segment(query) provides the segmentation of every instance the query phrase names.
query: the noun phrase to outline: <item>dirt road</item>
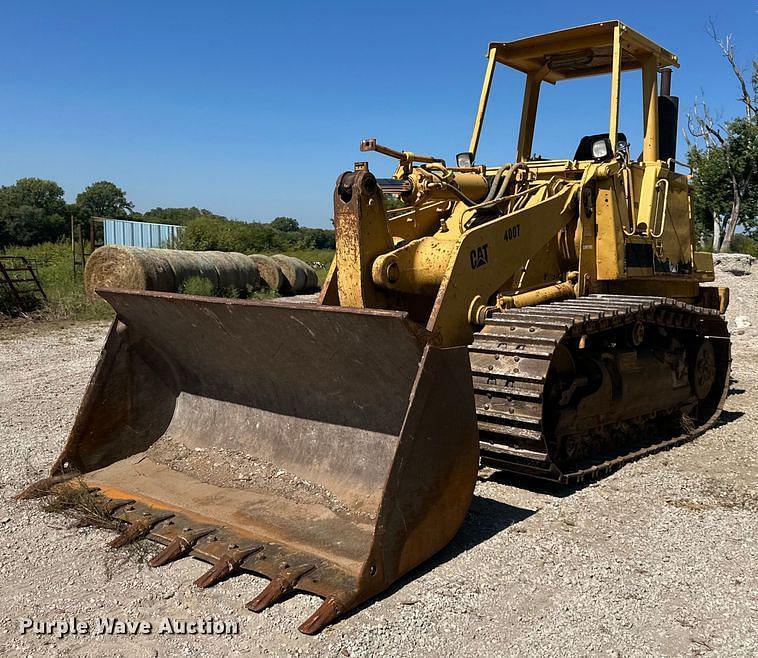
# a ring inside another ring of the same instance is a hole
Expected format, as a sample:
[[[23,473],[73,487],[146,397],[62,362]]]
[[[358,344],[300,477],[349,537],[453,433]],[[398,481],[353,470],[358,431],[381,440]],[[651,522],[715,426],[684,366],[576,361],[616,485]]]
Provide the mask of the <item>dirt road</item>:
[[[734,337],[733,383],[720,424],[694,442],[632,464],[598,483],[575,490],[527,489],[504,477],[486,473],[478,484],[470,515],[451,546],[384,596],[314,638],[299,635],[295,626],[317,608],[318,598],[296,595],[258,616],[242,608],[265,584],[265,580],[243,575],[201,592],[191,584],[207,567],[189,558],[157,571],[146,566],[145,557],[155,549],[149,542],[129,550],[113,551],[104,547],[113,534],[100,530],[71,528],[67,518],[42,512],[36,502],[15,503],[10,497],[31,480],[42,476],[60,451],[107,330],[103,322],[0,334],[0,655],[124,655],[128,656],[311,655],[359,656],[368,655],[618,655],[758,655],[758,462],[758,272],[743,277],[722,273],[720,282],[733,288],[729,317]],[[239,623],[239,635],[188,635],[155,633],[164,617],[182,620],[206,618]],[[64,637],[19,632],[19,619],[54,621],[73,617],[91,625],[89,633]],[[154,633],[130,636],[94,634],[94,620],[104,617],[151,622]]]

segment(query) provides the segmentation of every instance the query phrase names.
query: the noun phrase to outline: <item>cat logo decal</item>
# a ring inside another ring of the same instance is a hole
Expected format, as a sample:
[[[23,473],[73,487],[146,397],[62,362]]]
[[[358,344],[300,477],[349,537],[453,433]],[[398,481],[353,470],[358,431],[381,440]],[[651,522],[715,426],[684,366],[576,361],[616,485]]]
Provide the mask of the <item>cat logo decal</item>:
[[[472,269],[476,269],[487,264],[488,262],[488,246],[489,245],[485,244],[470,251],[470,261]]]

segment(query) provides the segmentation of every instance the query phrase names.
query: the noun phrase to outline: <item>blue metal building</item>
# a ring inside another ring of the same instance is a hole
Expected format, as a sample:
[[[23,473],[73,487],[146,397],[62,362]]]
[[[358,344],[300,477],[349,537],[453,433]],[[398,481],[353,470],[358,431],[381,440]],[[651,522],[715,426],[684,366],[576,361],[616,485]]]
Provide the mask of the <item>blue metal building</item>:
[[[103,219],[104,235],[104,244],[140,247],[147,248],[176,248],[178,239],[184,226],[116,219]]]

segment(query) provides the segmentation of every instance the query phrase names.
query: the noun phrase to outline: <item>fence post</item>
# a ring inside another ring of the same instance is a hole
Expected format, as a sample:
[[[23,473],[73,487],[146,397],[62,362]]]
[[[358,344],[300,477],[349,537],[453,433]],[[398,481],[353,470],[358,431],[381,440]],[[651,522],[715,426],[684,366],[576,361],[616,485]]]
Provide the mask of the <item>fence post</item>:
[[[76,275],[76,257],[75,242],[74,219],[73,215],[71,213],[70,218],[71,247],[73,274],[75,278]]]

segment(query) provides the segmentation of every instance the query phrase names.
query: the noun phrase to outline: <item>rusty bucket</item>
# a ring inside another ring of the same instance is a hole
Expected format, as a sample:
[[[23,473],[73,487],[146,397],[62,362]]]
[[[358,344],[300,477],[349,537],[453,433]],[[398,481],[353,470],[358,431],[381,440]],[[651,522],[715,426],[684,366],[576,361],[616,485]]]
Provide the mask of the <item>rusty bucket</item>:
[[[456,533],[470,505],[478,464],[478,446],[467,348],[435,348],[428,333],[400,312],[196,297],[166,293],[103,290],[98,293],[112,305],[117,314],[66,445],[46,482],[49,489],[76,475],[105,498],[125,529],[112,545],[120,546],[143,536],[166,545],[150,562],[154,567],[191,554],[214,565],[196,583],[203,588],[237,572],[254,572],[272,580],[246,607],[258,612],[294,589],[322,596],[325,602],[299,629],[313,634],[345,612],[378,593],[447,544]]]

